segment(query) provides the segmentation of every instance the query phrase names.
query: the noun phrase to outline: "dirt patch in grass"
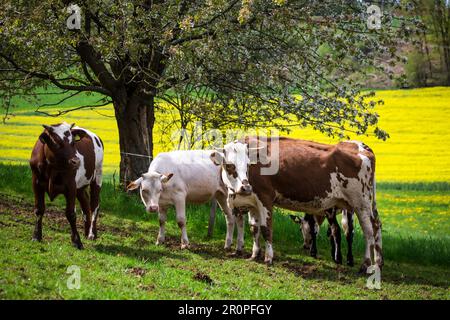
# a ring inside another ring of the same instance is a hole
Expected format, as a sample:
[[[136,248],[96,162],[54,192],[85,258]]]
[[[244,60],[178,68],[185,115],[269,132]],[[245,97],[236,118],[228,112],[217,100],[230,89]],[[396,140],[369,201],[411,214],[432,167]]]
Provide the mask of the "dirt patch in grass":
[[[198,281],[206,283],[213,286],[214,282],[210,277],[210,276],[206,274],[201,272],[196,272],[198,273],[194,274],[193,279]]]
[[[282,266],[294,273],[297,277],[298,276],[305,278],[311,277],[314,275],[318,268],[318,266],[314,264],[295,264],[291,262],[287,261],[286,261],[282,263]]]
[[[147,272],[148,271],[144,269],[139,267],[134,267],[132,268],[128,268],[126,272],[134,275],[139,277],[143,277]]]

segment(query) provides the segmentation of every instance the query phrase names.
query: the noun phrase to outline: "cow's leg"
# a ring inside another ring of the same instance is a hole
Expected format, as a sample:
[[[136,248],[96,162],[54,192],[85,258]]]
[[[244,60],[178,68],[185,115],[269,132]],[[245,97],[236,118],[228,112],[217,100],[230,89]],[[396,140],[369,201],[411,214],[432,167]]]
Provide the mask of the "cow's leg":
[[[359,271],[362,273],[366,273],[368,267],[372,265],[375,260],[374,254],[375,246],[375,237],[374,230],[372,222],[372,211],[370,207],[364,207],[356,210],[358,217],[365,239],[366,244],[364,261],[361,266]]]
[[[341,238],[340,227],[338,223],[336,217],[336,213],[337,215],[336,209],[331,209],[327,211],[327,217],[329,225],[329,228],[330,234],[329,234],[331,246],[332,250],[331,251],[332,260],[338,264],[342,264],[341,242]]]
[[[250,260],[255,260],[259,257],[260,253],[261,252],[259,239],[260,235],[260,224],[258,211],[254,209],[251,209],[248,214],[249,220],[250,229],[253,237],[253,241],[252,254],[250,258]]]
[[[36,216],[35,228],[34,229],[32,240],[37,241],[41,241],[42,239],[42,221],[45,210],[45,190],[37,184],[36,178],[34,176],[33,178],[33,187],[34,195],[35,199],[34,212]]]
[[[159,226],[159,231],[156,243],[156,245],[162,245],[165,241],[165,226],[167,219],[167,208],[160,207],[159,212],[159,222],[160,228]]]
[[[231,249],[233,238],[235,223],[235,216],[233,215],[233,211],[229,208],[227,204],[226,197],[224,196],[216,196],[216,199],[220,206],[224,214],[227,226],[227,229],[225,242],[224,249],[227,250],[231,250]]]
[[[343,210],[342,215],[342,226],[346,237],[347,245],[347,265],[352,266],[354,265],[354,260],[352,252],[352,247],[354,231],[353,218],[353,211],[351,210]]]
[[[91,220],[91,215],[89,201],[86,191],[86,188],[82,188],[77,190],[77,198],[80,204],[82,211],[83,215],[84,227],[84,231],[85,237],[88,237],[89,235]]]
[[[377,264],[381,270],[382,266],[383,268],[384,262],[382,252],[382,237],[381,233],[382,229],[382,225],[380,220],[375,200],[374,199],[373,206],[372,214],[371,218],[372,226],[374,231],[375,243],[375,253],[374,251],[376,265]]]
[[[97,238],[97,221],[99,214],[99,206],[100,194],[101,186],[97,183],[97,179],[91,183],[90,188],[90,207],[92,211],[92,215],[91,219],[90,228],[88,239],[93,240]]]
[[[71,229],[71,240],[73,245],[79,249],[83,249],[83,245],[82,245],[80,237],[77,230],[76,223],[75,205],[76,189],[65,194],[66,204],[66,209],[65,211],[66,217],[69,222]]]
[[[244,218],[243,216],[244,214],[240,212],[238,212],[235,218],[236,219],[237,229],[237,238],[236,255],[242,255],[244,243]]]
[[[315,259],[317,256],[317,233],[316,222],[313,215],[307,214],[305,214],[305,218],[304,218],[307,222],[309,226],[309,230],[311,239],[310,252],[310,256],[314,257]]]
[[[176,216],[176,220],[178,225],[181,230],[181,249],[184,249],[189,247],[189,242],[187,234],[186,225],[185,204],[185,197],[181,198],[181,196],[179,199],[175,201]]]
[[[266,248],[265,253],[265,257],[264,262],[270,266],[273,262],[273,244],[272,239],[273,235],[272,222],[272,213],[268,211],[268,214],[265,225],[261,225],[261,232],[265,241]]]

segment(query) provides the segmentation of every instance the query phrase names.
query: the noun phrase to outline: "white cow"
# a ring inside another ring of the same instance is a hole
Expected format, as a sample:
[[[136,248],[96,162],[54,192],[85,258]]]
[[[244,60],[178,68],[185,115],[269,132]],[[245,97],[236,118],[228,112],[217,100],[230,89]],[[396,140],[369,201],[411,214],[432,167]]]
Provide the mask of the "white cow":
[[[176,212],[176,220],[181,230],[181,249],[187,248],[189,244],[186,229],[186,203],[194,203],[199,204],[208,202],[215,197],[225,215],[227,226],[225,249],[231,249],[235,223],[236,221],[238,231],[236,252],[241,254],[244,240],[244,228],[242,215],[234,216],[227,204],[227,189],[220,177],[220,168],[211,162],[210,156],[213,151],[197,150],[175,151],[158,154],[151,163],[147,173],[142,174],[142,176],[128,185],[127,190],[140,189],[141,198],[148,212],[159,212],[160,228],[156,244],[164,244],[165,236],[165,225],[167,218],[167,210],[169,206],[174,205]]]

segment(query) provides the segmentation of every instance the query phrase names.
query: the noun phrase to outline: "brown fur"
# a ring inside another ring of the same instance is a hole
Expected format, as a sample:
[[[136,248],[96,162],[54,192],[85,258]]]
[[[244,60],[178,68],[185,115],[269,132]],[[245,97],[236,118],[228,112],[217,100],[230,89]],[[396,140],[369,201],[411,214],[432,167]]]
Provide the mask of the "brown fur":
[[[32,184],[35,197],[35,213],[37,218],[33,236],[33,240],[41,241],[42,237],[42,219],[45,209],[45,192],[49,195],[50,200],[61,194],[66,198],[66,216],[71,226],[72,236],[71,235],[73,245],[80,249],[83,247],[76,227],[75,204],[75,197],[79,200],[83,212],[85,217],[85,235],[87,236],[90,226],[90,220],[91,210],[98,206],[98,195],[100,191],[100,186],[91,186],[91,192],[90,203],[86,190],[86,185],[77,190],[75,178],[77,170],[77,166],[72,161],[78,160],[75,155],[77,151],[84,156],[84,163],[87,179],[92,178],[95,168],[95,154],[92,140],[83,130],[77,129],[72,130],[72,136],[79,135],[81,139],[70,145],[68,137],[70,134],[64,133],[64,138],[62,139],[53,134],[46,128],[40,136],[33,148],[30,160],[30,165],[32,172]],[[58,145],[57,149],[54,145]]]
[[[308,202],[312,201],[317,197],[324,197],[331,191],[330,174],[336,171],[336,167],[342,175],[341,178],[356,178],[361,167],[362,162],[358,155],[358,147],[352,143],[342,142],[335,145],[329,145],[308,141],[285,138],[279,138],[279,172],[275,175],[259,175],[262,165],[260,163],[250,166],[249,179],[254,191],[258,196],[262,202],[268,209],[273,206],[275,197],[275,189],[288,199],[300,202]],[[270,155],[270,140],[268,146]]]
[[[270,222],[262,231],[263,236],[271,241],[272,226],[271,222],[272,207],[276,206],[290,210],[299,210],[294,203],[314,203],[319,198],[326,198],[331,191],[331,174],[335,172],[342,189],[347,188],[349,179],[360,179],[359,174],[362,168],[363,162],[359,155],[362,154],[369,158],[371,164],[370,177],[366,177],[362,185],[362,192],[359,196],[368,194],[373,206],[372,228],[375,235],[381,225],[378,218],[373,191],[375,166],[375,155],[369,147],[362,145],[365,151],[360,151],[357,144],[349,142],[341,142],[335,145],[330,145],[282,137],[278,139],[279,147],[279,169],[276,175],[260,175],[261,167],[269,165],[263,165],[259,162],[250,166],[248,176],[250,184],[261,202],[268,211]],[[330,239],[332,243],[332,253],[336,262],[341,263],[340,242],[340,230],[335,217],[331,219]],[[243,140],[252,147],[266,145],[270,159],[271,144],[273,140],[262,143],[254,137],[248,137]],[[333,206],[329,208],[318,208],[324,210],[334,208],[354,210],[345,199],[335,199]],[[348,263],[353,265],[353,257],[350,252]],[[350,247],[352,240],[350,233],[347,237]],[[377,248],[377,252],[381,257],[381,248]],[[314,230],[314,225],[310,224],[311,230]],[[322,214],[319,212],[310,212],[316,214]],[[382,260],[378,263],[382,265]]]

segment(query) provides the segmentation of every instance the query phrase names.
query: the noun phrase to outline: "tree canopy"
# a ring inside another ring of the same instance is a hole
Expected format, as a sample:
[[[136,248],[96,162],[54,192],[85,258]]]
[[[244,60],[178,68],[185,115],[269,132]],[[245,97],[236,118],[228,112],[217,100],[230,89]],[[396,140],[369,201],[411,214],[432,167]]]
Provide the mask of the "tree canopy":
[[[69,30],[66,25],[69,1],[35,0],[30,1],[4,0],[0,5],[0,100],[5,107],[11,107],[11,96],[25,96],[36,100],[36,88],[56,87],[66,94],[66,99],[84,92],[93,92],[102,96],[97,105],[113,103],[119,131],[122,152],[152,154],[154,111],[162,99],[179,105],[180,100],[173,97],[188,96],[188,103],[183,105],[184,112],[212,127],[232,127],[251,128],[273,126],[286,131],[291,125],[310,126],[327,134],[345,137],[349,131],[359,134],[373,134],[384,140],[388,134],[377,126],[378,118],[373,106],[382,102],[372,99],[373,92],[361,91],[360,85],[348,77],[354,72],[364,72],[369,68],[381,68],[380,59],[387,57],[400,61],[395,49],[400,41],[406,41],[415,31],[415,20],[401,16],[401,2],[384,0],[381,5],[380,28],[372,28],[373,12],[366,10],[372,2],[359,1],[251,0],[153,0],[108,1],[90,0],[78,1],[82,17],[81,30]],[[148,168],[148,162],[122,156],[121,177],[133,178]]]

